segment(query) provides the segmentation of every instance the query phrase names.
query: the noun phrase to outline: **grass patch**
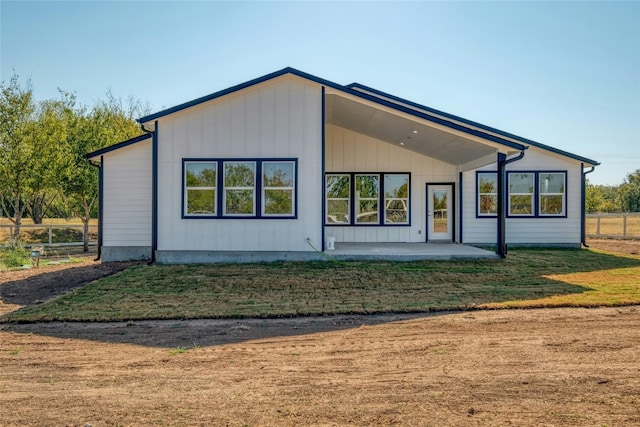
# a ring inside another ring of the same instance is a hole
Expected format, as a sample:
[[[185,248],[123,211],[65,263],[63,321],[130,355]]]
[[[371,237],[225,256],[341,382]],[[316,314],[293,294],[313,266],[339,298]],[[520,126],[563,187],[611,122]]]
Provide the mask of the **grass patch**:
[[[506,260],[428,261],[403,263],[389,262],[356,262],[339,264],[328,262],[275,263],[271,264],[138,266],[92,283],[58,299],[5,315],[1,320],[19,322],[52,321],[106,321],[158,319],[273,317],[357,313],[416,312],[481,308],[570,306],[602,306],[640,304],[640,256],[622,256],[589,250],[567,250],[513,249]]]

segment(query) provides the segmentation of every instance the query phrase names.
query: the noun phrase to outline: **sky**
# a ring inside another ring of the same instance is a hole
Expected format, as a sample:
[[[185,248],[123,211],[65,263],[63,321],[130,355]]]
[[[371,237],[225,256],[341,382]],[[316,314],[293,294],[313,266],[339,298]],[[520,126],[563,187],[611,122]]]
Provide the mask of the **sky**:
[[[16,73],[24,84],[29,78],[36,100],[58,98],[58,88],[75,93],[79,103],[89,106],[106,97],[107,90],[122,99],[132,96],[149,105],[152,113],[220,90],[289,66],[339,84],[361,83],[406,99],[603,163],[587,177],[594,184],[617,185],[640,166],[640,1],[544,2],[499,1],[293,2],[135,1],[22,1],[0,0],[0,76],[5,83]]]

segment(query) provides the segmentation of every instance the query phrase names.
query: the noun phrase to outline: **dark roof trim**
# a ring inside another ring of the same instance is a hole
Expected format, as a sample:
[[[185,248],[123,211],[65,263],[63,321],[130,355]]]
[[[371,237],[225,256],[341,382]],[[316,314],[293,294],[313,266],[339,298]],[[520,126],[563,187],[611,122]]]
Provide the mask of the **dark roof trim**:
[[[120,149],[125,147],[151,138],[152,134],[144,134],[133,138],[110,146],[104,148],[87,154],[84,156],[88,159],[106,154],[107,153]]]
[[[214,93],[138,119],[138,122],[145,123],[182,110],[241,90],[287,74],[291,74],[314,82],[352,95],[414,116],[423,119],[443,125],[447,127],[480,137],[514,149],[521,150],[527,149],[524,145],[485,133],[441,118],[435,117],[426,113],[365,93],[335,83],[289,67],[283,69],[232,87]]]
[[[599,162],[580,156],[528,139],[476,122],[426,106],[389,94],[359,83],[353,83],[346,86],[352,89],[365,91],[375,95],[387,98],[391,100],[405,104],[428,112],[434,114],[472,126],[509,138],[519,141],[525,144],[540,148],[559,154],[593,165],[600,165]]]
[[[138,123],[145,123],[188,108],[250,87],[287,74],[291,74],[314,82],[393,109],[429,121],[515,149],[520,150],[527,149],[526,145],[530,145],[572,158],[591,165],[600,165],[595,161],[505,132],[412,102],[357,83],[346,86],[341,85],[298,70],[290,67],[282,69],[260,77],[161,111],[138,119]],[[500,137],[486,132],[496,133]],[[478,129],[474,129],[466,126],[472,126]]]

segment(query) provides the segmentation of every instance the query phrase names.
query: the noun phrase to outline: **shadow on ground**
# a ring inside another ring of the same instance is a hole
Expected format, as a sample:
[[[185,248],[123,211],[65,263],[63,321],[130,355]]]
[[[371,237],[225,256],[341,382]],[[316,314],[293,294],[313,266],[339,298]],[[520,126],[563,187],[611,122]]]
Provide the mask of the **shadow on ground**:
[[[122,322],[58,322],[23,324],[0,323],[0,331],[42,335],[58,338],[141,345],[142,346],[167,348],[221,345],[260,339],[267,339],[342,330],[424,317],[447,312],[423,312],[392,314],[361,314],[265,319],[206,319],[184,320],[146,320]],[[137,263],[108,263],[83,266],[67,270],[50,272],[0,285],[0,297],[5,303],[26,306],[37,304],[45,299],[63,294],[96,279],[121,271]],[[528,299],[585,292],[588,288],[557,281],[544,277],[550,269],[556,270],[554,265],[544,267],[545,272],[532,276],[530,284],[523,286],[522,300]],[[599,253],[591,255],[589,261],[568,269],[557,265],[558,273],[590,272],[612,268],[638,267],[640,263],[639,259]],[[504,287],[509,287],[509,281],[502,278],[498,283],[486,284],[494,288],[492,292],[483,291],[483,295],[469,296],[471,301],[476,304],[513,300],[514,295],[512,291],[501,296]],[[499,269],[501,264],[495,263],[495,268]],[[546,284],[542,290],[541,283]]]

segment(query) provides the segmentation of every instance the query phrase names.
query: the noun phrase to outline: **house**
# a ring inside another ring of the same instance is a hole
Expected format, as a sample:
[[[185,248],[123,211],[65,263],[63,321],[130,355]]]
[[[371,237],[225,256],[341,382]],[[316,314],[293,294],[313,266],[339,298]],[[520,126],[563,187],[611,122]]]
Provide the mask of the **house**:
[[[103,261],[149,259],[162,263],[291,260],[317,259],[327,244],[406,242],[449,242],[492,247],[504,258],[508,245],[579,247],[584,241],[585,175],[594,169],[598,162],[415,103],[357,83],[344,86],[288,67],[270,74],[138,119],[145,134],[86,155],[100,166],[100,248]]]

